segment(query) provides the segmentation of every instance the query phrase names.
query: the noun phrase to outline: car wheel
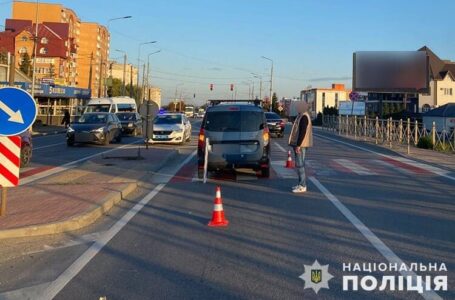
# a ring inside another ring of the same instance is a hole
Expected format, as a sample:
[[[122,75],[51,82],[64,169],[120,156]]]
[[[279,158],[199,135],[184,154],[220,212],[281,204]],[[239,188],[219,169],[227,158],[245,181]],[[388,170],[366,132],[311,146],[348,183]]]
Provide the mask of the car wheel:
[[[69,139],[67,139],[67,146],[71,147],[74,146],[75,143],[73,138]]]
[[[265,178],[269,178],[270,176],[270,167],[268,166],[269,167],[265,167],[261,168],[261,177]]]
[[[107,132],[104,136],[103,146],[104,145],[109,145],[110,141],[110,134],[108,133]]]
[[[25,145],[21,148],[20,167],[25,167],[29,165],[31,159],[32,153],[32,148],[29,146],[31,145]]]
[[[123,134],[119,133],[116,139],[117,144],[118,143],[121,143],[122,139],[122,135]]]

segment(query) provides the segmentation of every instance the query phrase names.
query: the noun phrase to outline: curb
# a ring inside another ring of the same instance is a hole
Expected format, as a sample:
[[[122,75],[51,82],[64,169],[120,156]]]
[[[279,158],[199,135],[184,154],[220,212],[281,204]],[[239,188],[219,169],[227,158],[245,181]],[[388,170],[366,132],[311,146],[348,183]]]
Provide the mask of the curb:
[[[57,234],[77,230],[92,224],[106,214],[111,209],[131,193],[137,189],[142,181],[138,180],[137,182],[127,183],[125,187],[118,191],[112,191],[102,200],[100,204],[94,206],[92,209],[68,219],[52,223],[43,224],[4,230],[0,230],[0,240],[2,239],[39,236]],[[154,172],[161,169],[170,161],[180,154],[175,149],[170,155],[154,168]]]
[[[110,210],[113,206],[117,204],[137,188],[139,184],[135,183],[127,183],[125,187],[119,191],[113,191],[106,195],[100,204],[95,206],[94,208],[83,213],[65,220],[52,223],[5,230],[0,230],[0,239],[27,237],[46,235],[54,234],[77,230],[92,224]]]
[[[33,132],[32,130],[32,137],[37,137],[53,135],[61,134],[66,133],[66,130],[57,130],[59,131],[42,132],[43,133],[39,132]]]

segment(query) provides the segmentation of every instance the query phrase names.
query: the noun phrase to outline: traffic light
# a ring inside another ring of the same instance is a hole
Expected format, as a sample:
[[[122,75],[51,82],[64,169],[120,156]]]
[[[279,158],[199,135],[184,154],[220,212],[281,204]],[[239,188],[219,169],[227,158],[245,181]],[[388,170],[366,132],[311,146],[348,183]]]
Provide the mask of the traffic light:
[[[210,87],[210,91],[213,91],[213,84],[210,84],[209,89]]]
[[[230,91],[233,91],[234,89],[234,84],[230,84]]]

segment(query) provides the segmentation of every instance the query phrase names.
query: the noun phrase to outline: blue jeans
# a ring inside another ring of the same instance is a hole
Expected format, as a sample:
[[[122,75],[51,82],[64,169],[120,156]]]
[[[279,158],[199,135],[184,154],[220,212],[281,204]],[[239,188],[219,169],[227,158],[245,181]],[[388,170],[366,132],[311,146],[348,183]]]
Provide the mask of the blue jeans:
[[[305,160],[306,148],[300,148],[300,153],[297,153],[294,147],[295,165],[297,171],[299,183],[298,184],[304,187],[306,187],[306,181],[305,168],[304,163],[305,165]]]

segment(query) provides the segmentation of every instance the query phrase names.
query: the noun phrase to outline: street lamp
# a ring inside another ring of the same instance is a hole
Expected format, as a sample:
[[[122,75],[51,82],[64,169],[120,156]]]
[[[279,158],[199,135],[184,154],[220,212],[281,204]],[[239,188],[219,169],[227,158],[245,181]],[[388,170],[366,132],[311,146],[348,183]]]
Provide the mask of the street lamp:
[[[126,72],[127,56],[127,52],[119,49],[114,50],[116,51],[124,54],[123,59],[123,71],[122,88],[122,96],[125,96],[126,94]]]
[[[259,95],[259,99],[262,100],[262,76],[254,73],[250,73],[252,74],[254,78],[258,78],[260,80]]]
[[[137,67],[137,90],[136,95],[137,101],[141,102],[140,99],[141,94],[139,92],[139,80],[140,66],[141,48],[143,45],[152,44],[156,43],[158,41],[149,41],[147,42],[143,42],[138,45],[138,50]]]
[[[161,52],[161,50],[158,50],[148,54],[147,57],[147,65],[146,78],[147,96],[147,100],[151,100],[149,99],[150,93],[147,91],[150,89],[149,82],[149,68],[150,62],[149,64],[150,58],[150,56]],[[144,88],[145,90],[145,85]]]
[[[263,56],[260,57],[267,60],[269,60],[271,62],[271,66],[270,83],[269,99],[270,103],[270,111],[272,111],[272,98],[273,80],[273,70],[274,64],[273,60],[267,57]]]
[[[116,20],[127,19],[132,18],[132,16],[124,16],[122,17],[118,17],[109,19],[107,22],[107,28],[109,32],[110,24],[111,22]]]
[[[185,83],[178,83],[180,84],[176,84],[175,91],[175,98],[173,99],[177,100],[178,87],[181,86],[185,85],[183,84]],[[181,98],[179,102],[178,101],[179,107],[180,113],[181,111]],[[175,111],[177,110],[177,106],[175,104]]]

